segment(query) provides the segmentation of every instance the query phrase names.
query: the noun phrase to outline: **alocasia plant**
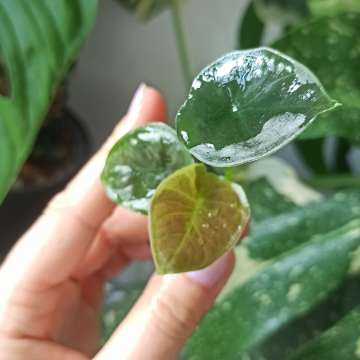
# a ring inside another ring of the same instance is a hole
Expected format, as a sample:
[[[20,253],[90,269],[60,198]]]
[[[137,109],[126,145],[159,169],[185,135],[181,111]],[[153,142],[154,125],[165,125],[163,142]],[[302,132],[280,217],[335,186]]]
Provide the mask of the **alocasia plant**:
[[[267,44],[284,52],[263,48],[228,54],[205,69],[196,77],[187,99],[177,115],[176,130],[161,124],[150,124],[125,135],[110,153],[102,178],[106,191],[113,200],[132,210],[149,214],[151,243],[157,271],[163,273],[193,270],[207,265],[236,244],[247,228],[251,210],[252,224],[250,234],[234,249],[238,260],[232,278],[213,309],[200,325],[183,352],[186,359],[299,360],[351,360],[360,358],[359,329],[360,279],[360,197],[358,187],[326,196],[300,183],[293,170],[274,159],[260,159],[278,149],[302,133],[298,138],[311,138],[298,146],[313,171],[326,177],[311,180],[314,185],[327,188],[359,186],[360,178],[353,175],[347,158],[355,144],[359,144],[359,11],[359,0],[252,0],[249,4],[240,32],[240,49]],[[96,0],[50,1],[2,0],[0,4],[0,165],[0,200],[4,195],[29,151],[55,89],[90,29],[96,12]],[[180,57],[187,82],[193,79],[180,17],[180,0],[118,0],[143,19],[148,19],[167,6],[172,10]],[[142,280],[107,303],[104,324],[109,335],[143,287]],[[328,134],[336,137],[333,170],[323,156]],[[269,22],[275,23],[280,29],[273,37],[268,35]],[[344,105],[333,110],[338,104],[326,94],[318,78],[333,97]]]
[[[328,96],[317,78],[304,66],[289,57],[269,48],[259,48],[246,51],[240,51],[228,54],[207,67],[194,79],[188,98],[179,111],[176,118],[177,139],[173,131],[165,125],[150,124],[129,133],[114,146],[109,155],[101,178],[110,197],[121,205],[133,210],[145,213],[149,209],[151,246],[157,270],[160,274],[194,270],[207,266],[237,244],[249,221],[250,213],[245,195],[240,186],[214,174],[202,164],[187,165],[193,161],[189,153],[205,164],[218,167],[232,167],[256,160],[272,153],[288,143],[314,121],[317,115],[333,109],[340,104]]]

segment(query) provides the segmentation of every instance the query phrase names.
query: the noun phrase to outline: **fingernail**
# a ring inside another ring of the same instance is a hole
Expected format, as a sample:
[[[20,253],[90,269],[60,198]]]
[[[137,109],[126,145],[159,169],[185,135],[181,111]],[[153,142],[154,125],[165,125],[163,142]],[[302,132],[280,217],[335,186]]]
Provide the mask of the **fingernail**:
[[[143,100],[144,92],[144,91],[146,87],[145,83],[141,83],[135,92],[128,109],[128,114],[131,116],[136,117],[139,113],[141,110]]]
[[[212,264],[206,268],[196,271],[186,273],[186,276],[191,279],[191,280],[207,287],[212,287],[217,284],[221,280],[222,280],[229,267],[230,253],[227,253],[220,258]]]

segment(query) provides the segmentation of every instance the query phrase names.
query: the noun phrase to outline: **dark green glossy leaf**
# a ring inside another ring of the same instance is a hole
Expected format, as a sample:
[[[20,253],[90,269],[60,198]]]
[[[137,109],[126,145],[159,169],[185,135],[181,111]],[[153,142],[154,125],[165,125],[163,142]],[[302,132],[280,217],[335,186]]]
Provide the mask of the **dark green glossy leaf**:
[[[203,164],[193,164],[179,170],[168,177],[159,185],[151,202],[150,213],[150,237],[152,252],[157,272],[158,274],[174,273],[197,270],[208,266],[236,245],[245,230],[250,218],[250,211],[246,197],[241,187],[217,176],[207,171]]]
[[[309,8],[312,14],[319,16],[330,15],[336,15],[345,12],[360,12],[360,4],[359,0],[307,0]]]
[[[359,143],[360,139],[360,73],[358,69],[360,58],[360,15],[355,13],[317,19],[306,23],[274,44],[275,47],[296,58],[310,68],[319,78],[322,83],[333,97],[344,105],[334,111],[326,114],[322,114],[316,122],[302,134],[302,138],[314,138],[332,135],[342,136]]]
[[[309,240],[313,237],[329,232],[347,223],[353,219],[359,218],[360,214],[360,191],[355,190],[344,192],[340,192],[327,199],[320,201],[314,201],[309,204],[268,219],[259,223],[253,227],[250,236],[243,242],[247,248],[251,257],[265,259],[270,259],[303,243]]]
[[[147,20],[158,13],[165,8],[171,4],[171,0],[117,0],[119,3],[129,10],[133,12],[142,20]]]
[[[238,359],[241,355],[250,350],[292,319],[299,317],[321,301],[340,284],[353,264],[351,253],[360,247],[360,220],[355,220],[331,233],[320,235],[305,244],[294,249],[266,265],[246,282],[235,289],[213,308],[203,321],[188,344],[186,350],[187,359]]]
[[[92,26],[96,14],[97,0],[84,0],[62,1],[40,0],[30,2],[26,0],[1,0],[0,5],[0,62],[8,79],[7,96],[3,91],[0,102],[0,203],[30,151],[36,135],[58,85],[66,73]]]
[[[109,154],[101,177],[104,186],[109,197],[117,203],[126,208],[146,214],[148,210],[150,200],[160,182],[173,172],[193,162],[192,158],[183,145],[179,142],[175,131],[167,125],[160,123],[152,123],[133,130],[120,139],[114,146]]]
[[[251,1],[249,4],[241,21],[238,38],[239,49],[247,49],[256,47],[260,46],[264,28],[264,23],[257,14],[256,9],[256,1]]]
[[[209,165],[217,167],[234,166],[253,161],[276,151],[293,139],[312,123],[316,116],[337,106],[336,102],[328,97],[318,80],[307,68],[290,58],[274,50],[266,48],[259,48],[246,51],[238,51],[226,55],[204,69],[194,80],[189,96],[177,115],[176,124],[178,135],[197,159]]]
[[[349,314],[330,329],[312,341],[306,344],[293,356],[288,360],[341,360],[358,360],[360,357],[360,305]]]

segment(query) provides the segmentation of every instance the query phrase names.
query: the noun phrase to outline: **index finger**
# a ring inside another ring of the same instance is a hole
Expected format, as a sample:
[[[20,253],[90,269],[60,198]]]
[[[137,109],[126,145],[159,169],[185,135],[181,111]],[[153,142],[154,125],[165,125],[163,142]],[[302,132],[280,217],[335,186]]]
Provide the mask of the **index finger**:
[[[63,191],[52,200],[43,214],[22,238],[4,263],[2,273],[6,279],[5,273],[10,274],[13,284],[20,282],[26,284],[26,288],[32,287],[38,287],[42,288],[58,284],[70,277],[90,246],[100,225],[110,214],[114,206],[104,193],[99,178],[108,151],[117,139],[133,128],[145,123],[156,120],[164,121],[166,117],[166,106],[163,98],[158,91],[142,84],[136,92],[127,116],[115,129],[113,133],[105,144]]]

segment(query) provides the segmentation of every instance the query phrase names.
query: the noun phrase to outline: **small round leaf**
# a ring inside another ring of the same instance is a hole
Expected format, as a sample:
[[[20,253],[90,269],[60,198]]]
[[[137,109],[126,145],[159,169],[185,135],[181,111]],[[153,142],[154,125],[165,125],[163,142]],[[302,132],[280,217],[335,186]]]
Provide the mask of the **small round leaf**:
[[[314,74],[306,67],[280,52],[267,48],[259,48],[251,50],[237,51],[226,55],[204,69],[194,80],[187,100],[177,114],[176,124],[178,135],[190,150],[193,156],[202,162],[217,167],[235,166],[255,160],[275,152],[302,132],[315,118],[319,114],[337,107],[338,103],[329,97]]]
[[[108,156],[101,178],[104,186],[109,197],[115,202],[128,209],[146,214],[148,210],[150,200],[154,193],[156,188],[161,181],[174,171],[189,164],[193,163],[193,159],[186,149],[179,141],[174,130],[165,124],[159,123],[151,123],[130,132],[120,139],[113,147]]]
[[[245,194],[240,186],[208,172],[203,164],[192,164],[172,174],[159,185],[151,202],[150,211],[150,235],[152,252],[158,274],[175,273],[196,270],[206,267],[217,259],[234,246],[240,239],[249,221],[250,211]]]

